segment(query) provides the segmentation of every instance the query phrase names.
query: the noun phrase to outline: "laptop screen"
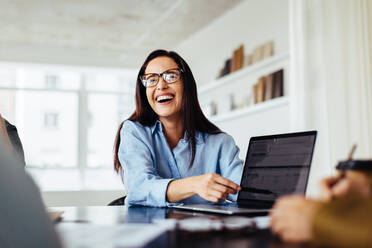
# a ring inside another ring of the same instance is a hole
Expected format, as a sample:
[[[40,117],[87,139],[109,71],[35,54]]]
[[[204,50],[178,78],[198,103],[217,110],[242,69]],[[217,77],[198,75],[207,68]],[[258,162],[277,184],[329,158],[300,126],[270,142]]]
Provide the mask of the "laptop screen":
[[[290,194],[305,194],[316,136],[316,131],[296,133],[256,137],[251,138],[246,158],[244,170],[241,182],[242,189],[239,193],[238,202],[251,201],[274,202],[279,196]]]

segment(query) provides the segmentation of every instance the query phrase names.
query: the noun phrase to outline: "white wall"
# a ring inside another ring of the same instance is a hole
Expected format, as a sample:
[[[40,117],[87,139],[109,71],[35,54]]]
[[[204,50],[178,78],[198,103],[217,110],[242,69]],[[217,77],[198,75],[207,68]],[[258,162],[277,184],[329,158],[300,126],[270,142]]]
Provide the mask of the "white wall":
[[[194,74],[199,90],[199,101],[203,107],[212,101],[217,104],[218,114],[225,114],[228,99],[231,94],[235,100],[247,97],[252,97],[252,86],[260,76],[264,76],[281,68],[285,69],[284,73],[285,89],[288,84],[289,69],[288,65],[289,57],[285,58],[281,61],[271,64],[237,79],[229,80],[217,89],[201,90],[203,86],[214,81],[219,71],[224,65],[225,60],[232,56],[233,50],[243,43],[245,55],[252,53],[253,49],[270,40],[274,40],[274,54],[279,55],[288,54],[289,44],[288,0],[246,0],[179,45],[175,49],[189,64]],[[251,113],[232,120],[216,121],[212,117],[211,119],[219,128],[233,136],[236,143],[241,150],[240,157],[244,159],[249,139],[253,136],[278,133],[290,132],[289,102],[277,108]]]
[[[288,18],[288,0],[246,0],[206,27],[173,49],[177,52],[185,59],[192,69],[195,78],[198,85],[202,85],[216,78],[219,71],[223,66],[225,60],[231,56],[233,52],[240,44],[244,44],[245,54],[250,53],[257,46],[270,40],[274,40],[274,51],[277,54],[289,51]]]
[[[290,6],[291,28],[290,33],[291,53],[292,57],[291,63],[291,102],[297,103],[292,105],[294,118],[294,127],[299,128],[319,129],[310,184],[311,194],[316,195],[317,181],[333,172],[338,161],[346,159],[353,143],[358,144],[358,149],[354,155],[355,159],[372,158],[372,34],[372,8],[371,1],[365,0],[330,0],[326,1],[318,0],[311,1],[303,0],[290,0]]]

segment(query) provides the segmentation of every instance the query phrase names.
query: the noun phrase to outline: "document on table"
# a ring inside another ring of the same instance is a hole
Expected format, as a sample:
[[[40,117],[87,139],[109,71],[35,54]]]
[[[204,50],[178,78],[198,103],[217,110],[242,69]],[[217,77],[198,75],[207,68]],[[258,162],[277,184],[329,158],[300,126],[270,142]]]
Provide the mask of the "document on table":
[[[132,247],[142,247],[159,236],[167,230],[167,228],[153,224],[131,224],[105,225],[101,225],[86,223],[61,223],[55,226],[59,234],[65,247],[69,248],[86,247]]]

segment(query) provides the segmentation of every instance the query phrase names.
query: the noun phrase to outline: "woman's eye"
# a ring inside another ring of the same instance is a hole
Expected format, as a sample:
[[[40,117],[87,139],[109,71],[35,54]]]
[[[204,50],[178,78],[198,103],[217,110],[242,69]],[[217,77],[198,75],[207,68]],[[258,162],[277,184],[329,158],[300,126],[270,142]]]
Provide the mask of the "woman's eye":
[[[151,85],[158,83],[157,82],[157,78],[153,77],[149,77],[147,80],[147,82]]]
[[[166,75],[166,79],[172,81],[177,80],[177,74],[173,73],[169,73]]]

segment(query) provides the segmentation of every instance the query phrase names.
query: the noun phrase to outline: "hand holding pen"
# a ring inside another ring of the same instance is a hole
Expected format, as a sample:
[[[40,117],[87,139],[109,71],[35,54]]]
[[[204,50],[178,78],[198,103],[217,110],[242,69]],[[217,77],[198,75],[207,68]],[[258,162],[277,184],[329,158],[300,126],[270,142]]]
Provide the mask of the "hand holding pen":
[[[341,170],[337,176],[333,176],[323,179],[320,183],[320,191],[322,199],[328,201],[332,199],[344,196],[350,194],[356,194],[362,196],[366,196],[370,195],[370,189],[368,180],[363,178],[359,178],[347,177],[345,170]],[[356,145],[353,146],[346,161],[351,161],[354,153],[356,149]]]

